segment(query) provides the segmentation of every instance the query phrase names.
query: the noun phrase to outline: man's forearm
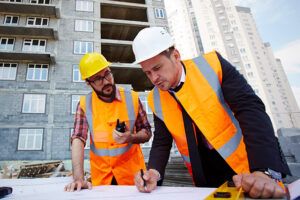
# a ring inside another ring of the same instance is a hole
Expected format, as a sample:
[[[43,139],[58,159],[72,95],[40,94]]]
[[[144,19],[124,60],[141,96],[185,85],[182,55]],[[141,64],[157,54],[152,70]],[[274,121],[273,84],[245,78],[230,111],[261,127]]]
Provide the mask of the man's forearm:
[[[141,129],[140,131],[135,134],[131,134],[131,143],[139,144],[140,143],[144,143],[148,141],[149,141],[149,140],[151,137],[151,132],[149,132],[149,131],[145,129]]]
[[[72,143],[72,160],[73,178],[75,180],[83,180],[84,178],[84,171],[83,167],[84,159],[84,143],[79,139],[77,139],[75,138]]]

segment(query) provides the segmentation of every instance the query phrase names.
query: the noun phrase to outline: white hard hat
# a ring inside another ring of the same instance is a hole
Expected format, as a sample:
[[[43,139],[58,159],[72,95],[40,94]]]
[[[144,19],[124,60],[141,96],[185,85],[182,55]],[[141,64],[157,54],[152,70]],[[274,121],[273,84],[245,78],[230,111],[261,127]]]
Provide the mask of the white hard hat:
[[[164,51],[170,47],[174,46],[175,43],[169,33],[162,27],[148,27],[150,28],[145,28],[139,32],[133,41],[132,48],[135,56],[135,60],[134,64],[140,63],[155,56]]]

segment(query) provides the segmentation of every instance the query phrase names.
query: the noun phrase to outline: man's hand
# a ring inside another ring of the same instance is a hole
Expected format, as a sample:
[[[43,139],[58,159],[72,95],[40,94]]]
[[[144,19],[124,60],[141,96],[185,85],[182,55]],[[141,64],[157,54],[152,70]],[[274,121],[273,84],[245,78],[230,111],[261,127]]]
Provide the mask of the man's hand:
[[[64,191],[71,192],[75,191],[75,188],[78,192],[79,191],[82,189],[87,189],[91,190],[92,188],[92,184],[89,182],[85,180],[74,180],[73,182],[68,184],[68,185],[65,186]]]
[[[145,169],[143,178],[142,180],[141,174],[139,171],[135,176],[135,180],[134,178],[135,184],[137,188],[140,192],[144,192],[149,193],[155,189],[156,189],[157,185],[157,181],[158,181],[160,176],[158,171],[154,169],[148,169],[150,170],[146,170]],[[146,182],[146,186],[144,186],[144,179]]]
[[[131,142],[131,140],[132,136],[130,131],[126,131],[123,133],[119,132],[115,130],[114,129],[113,136],[114,140],[119,144],[122,144]]]
[[[268,176],[262,172],[258,171],[256,171],[250,174],[241,174],[233,176],[233,180],[234,182],[236,187],[238,188],[242,187],[243,191],[246,193],[248,193],[251,198],[281,198],[285,196],[285,191],[277,184],[275,180],[272,179]]]

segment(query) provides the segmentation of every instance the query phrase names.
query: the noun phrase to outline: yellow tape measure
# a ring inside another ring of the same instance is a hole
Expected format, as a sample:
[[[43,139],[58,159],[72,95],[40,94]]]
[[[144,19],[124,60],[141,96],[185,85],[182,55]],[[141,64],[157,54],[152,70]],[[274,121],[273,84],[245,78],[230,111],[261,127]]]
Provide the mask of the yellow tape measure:
[[[242,191],[242,189],[238,189],[235,187],[233,182],[226,182],[223,184],[207,197],[206,196],[205,200],[222,200],[220,199],[229,200],[243,200],[245,199],[244,194]]]

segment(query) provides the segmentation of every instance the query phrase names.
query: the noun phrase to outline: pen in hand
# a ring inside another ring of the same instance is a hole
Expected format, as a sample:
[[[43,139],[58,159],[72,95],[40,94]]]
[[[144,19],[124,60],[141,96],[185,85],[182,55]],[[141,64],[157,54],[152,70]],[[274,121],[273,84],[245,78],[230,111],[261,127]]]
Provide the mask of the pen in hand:
[[[140,169],[141,177],[143,181],[143,185],[146,190],[146,180],[143,178],[144,174],[143,169]]]

